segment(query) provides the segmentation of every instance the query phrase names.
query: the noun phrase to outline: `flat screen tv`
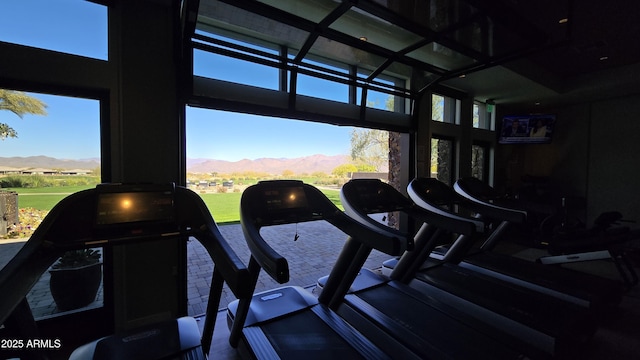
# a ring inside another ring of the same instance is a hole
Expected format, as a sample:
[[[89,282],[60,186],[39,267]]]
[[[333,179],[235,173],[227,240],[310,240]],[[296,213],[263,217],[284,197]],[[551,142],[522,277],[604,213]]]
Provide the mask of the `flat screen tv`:
[[[510,115],[503,118],[501,131],[499,137],[499,144],[541,144],[550,143],[556,120],[556,116],[552,114],[534,114],[532,115]]]

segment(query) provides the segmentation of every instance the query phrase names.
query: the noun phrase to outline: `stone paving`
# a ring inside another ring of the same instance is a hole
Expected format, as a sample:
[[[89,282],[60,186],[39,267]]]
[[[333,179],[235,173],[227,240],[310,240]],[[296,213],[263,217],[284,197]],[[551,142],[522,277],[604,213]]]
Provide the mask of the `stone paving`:
[[[277,251],[286,257],[290,267],[290,281],[286,284],[279,284],[268,276],[265,272],[261,272],[256,288],[256,292],[266,290],[285,285],[297,285],[313,290],[318,278],[329,274],[348,236],[325,221],[315,221],[306,223],[282,225],[264,228],[262,234],[266,241]],[[194,316],[205,313],[213,265],[204,248],[196,241],[190,241],[188,248],[189,265],[188,272],[188,296],[189,314]],[[221,225],[220,231],[240,258],[248,265],[250,253],[243,235],[240,225]],[[366,268],[375,269],[381,267],[383,261],[387,260],[390,256],[374,250],[365,264]],[[232,293],[225,287],[219,308],[225,308],[227,304],[235,299]],[[299,240],[293,240],[297,232]]]
[[[49,288],[49,283],[50,275],[48,271],[43,273],[40,279],[27,295],[27,299],[33,314],[36,319],[41,319],[57,315],[59,312],[51,295]],[[11,240],[0,240],[0,269],[13,258],[13,257],[22,247],[27,239],[13,239]],[[101,285],[96,296],[96,300],[88,306],[78,310],[73,310],[71,312],[85,310],[102,306],[103,302],[103,289]]]
[[[283,225],[264,228],[262,234],[272,247],[287,258],[290,269],[290,281],[286,284],[278,284],[262,271],[256,287],[257,292],[285,285],[298,285],[313,290],[317,279],[329,274],[348,236],[323,220],[305,223]],[[214,265],[204,248],[196,240],[190,240],[187,245],[188,253],[188,315],[199,316],[205,313],[209,292],[209,288]],[[28,299],[36,318],[47,317],[58,313],[49,291],[49,275],[47,271],[28,295]],[[220,231],[241,259],[248,265],[250,254],[239,223],[238,224],[220,225]],[[24,244],[25,240],[0,240],[0,269],[6,264]],[[384,260],[389,259],[388,255],[373,250],[364,267],[372,269],[379,268]],[[230,302],[236,299],[225,285],[220,305],[221,310]],[[96,301],[90,307],[101,306],[103,295],[101,287]],[[299,240],[293,240],[297,232]]]

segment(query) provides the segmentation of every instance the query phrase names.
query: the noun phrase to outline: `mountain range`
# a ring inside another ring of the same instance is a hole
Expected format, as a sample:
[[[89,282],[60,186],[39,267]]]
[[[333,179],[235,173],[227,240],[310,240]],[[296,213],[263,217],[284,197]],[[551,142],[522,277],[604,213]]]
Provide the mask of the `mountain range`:
[[[5,167],[17,168],[21,169],[24,168],[30,169],[34,168],[57,169],[69,170],[74,169],[86,169],[91,170],[100,167],[100,159],[96,158],[86,159],[59,159],[40,155],[42,156],[16,157],[0,157],[0,166]]]
[[[316,154],[316,155],[294,158],[261,158],[253,160],[245,159],[233,162],[229,161],[208,159],[187,159],[187,171],[191,173],[210,173],[214,172],[221,173],[239,173],[249,171],[258,173],[281,174],[286,170],[291,171],[296,174],[310,174],[314,172],[322,172],[330,174],[337,166],[351,162],[349,155],[339,155],[331,156]]]
[[[294,158],[274,158],[244,159],[237,161],[230,161],[210,159],[187,159],[187,173],[211,173],[216,172],[221,174],[228,173],[253,171],[257,173],[282,174],[286,169],[298,174],[320,172],[329,174],[338,166],[350,162],[350,157],[346,155],[340,155],[330,156],[318,154],[309,156]],[[96,158],[88,159],[60,159],[44,156],[31,156],[27,157],[0,157],[0,167],[25,168],[70,169],[94,169],[100,166],[100,160]]]

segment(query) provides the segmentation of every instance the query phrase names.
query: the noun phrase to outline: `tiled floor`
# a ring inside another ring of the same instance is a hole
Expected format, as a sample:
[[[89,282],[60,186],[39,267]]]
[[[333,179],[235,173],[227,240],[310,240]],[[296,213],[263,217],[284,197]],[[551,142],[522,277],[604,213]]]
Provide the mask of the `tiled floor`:
[[[329,273],[343,245],[346,235],[323,222],[310,223],[286,225],[265,229],[263,235],[275,249],[288,255],[292,277],[289,285],[298,285],[312,289],[318,278]],[[640,288],[636,287],[626,296],[617,313],[613,314],[598,331],[586,352],[582,352],[582,359],[619,359],[634,358],[640,351],[640,342],[636,341],[640,324]],[[189,314],[197,318],[202,327],[213,266],[207,253],[197,241],[188,241],[188,292]],[[221,359],[239,359],[237,351],[228,344],[229,333],[226,322],[226,305],[235,298],[226,290],[220,305],[221,309],[216,315],[217,319],[210,358]],[[29,297],[35,313],[39,311],[44,314],[56,311],[48,291],[48,275],[46,273]],[[249,252],[241,231],[240,225],[221,225],[220,230],[231,246],[246,263],[249,258]],[[16,253],[25,242],[1,241],[0,246],[0,268]],[[260,278],[256,292],[280,286],[263,273]],[[365,267],[376,268],[389,256],[374,251]],[[298,233],[298,239],[294,240],[294,235]]]
[[[283,225],[263,229],[263,236],[275,250],[286,256],[289,264],[291,280],[286,285],[296,285],[304,287],[313,286],[320,277],[328,275],[334,264],[347,236],[343,233],[324,221],[316,221],[307,223]],[[188,271],[188,290],[189,314],[193,316],[204,314],[209,291],[209,287],[213,266],[204,248],[195,241],[190,241],[188,247],[189,266]],[[248,265],[250,253],[243,236],[240,225],[224,225],[220,227],[222,234],[241,259]],[[262,272],[259,278],[256,288],[256,292],[282,286],[270,278],[266,273]],[[379,268],[384,260],[389,259],[388,255],[375,251],[369,256],[365,268]],[[225,289],[221,301],[220,308],[225,308],[227,304],[235,299],[231,293]],[[293,240],[297,231],[298,240]]]

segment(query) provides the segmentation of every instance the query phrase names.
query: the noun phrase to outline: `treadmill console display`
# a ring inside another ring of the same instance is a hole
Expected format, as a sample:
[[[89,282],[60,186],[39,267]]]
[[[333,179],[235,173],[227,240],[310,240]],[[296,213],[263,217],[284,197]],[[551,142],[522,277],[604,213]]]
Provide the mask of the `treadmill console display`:
[[[304,189],[301,185],[300,187],[295,187],[273,188],[265,191],[264,196],[267,212],[289,211],[298,209],[303,210],[307,209],[308,205]]]
[[[131,224],[145,222],[168,222],[174,220],[173,196],[173,192],[168,190],[164,191],[139,191],[117,192],[106,192],[98,194],[96,220],[96,225],[100,227],[119,224]]]
[[[350,197],[354,204],[361,208],[365,213],[369,214],[393,211],[402,210],[403,208],[388,190],[383,186],[377,184],[373,185],[370,183],[365,183],[363,184],[359,184],[348,190],[352,190],[351,195],[356,195]]]

